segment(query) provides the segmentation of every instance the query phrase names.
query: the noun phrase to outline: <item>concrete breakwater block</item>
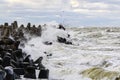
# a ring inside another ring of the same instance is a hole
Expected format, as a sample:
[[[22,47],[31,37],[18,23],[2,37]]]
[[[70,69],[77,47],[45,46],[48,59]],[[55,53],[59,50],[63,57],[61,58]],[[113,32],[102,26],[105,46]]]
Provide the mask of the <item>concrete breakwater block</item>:
[[[14,73],[16,73],[18,75],[24,75],[25,73],[25,72],[24,68],[15,68],[13,69]]]
[[[49,77],[49,70],[47,69],[44,69],[40,70],[40,72],[38,78],[41,79],[48,79]]]
[[[25,70],[24,78],[27,78],[36,79],[36,72],[34,67],[32,66],[28,66]]]
[[[31,66],[27,67],[27,68],[25,71],[24,68],[14,68],[13,70],[15,74],[19,76],[20,75],[24,75],[23,78],[32,79],[49,79],[49,70],[47,69],[37,70],[35,69]]]

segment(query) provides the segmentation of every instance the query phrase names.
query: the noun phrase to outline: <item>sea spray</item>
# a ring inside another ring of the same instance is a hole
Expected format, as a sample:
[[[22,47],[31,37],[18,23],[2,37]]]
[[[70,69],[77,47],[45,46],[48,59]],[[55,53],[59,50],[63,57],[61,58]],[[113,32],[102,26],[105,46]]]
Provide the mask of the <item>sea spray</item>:
[[[42,56],[45,58],[43,59],[43,63],[45,66],[50,69],[50,80],[54,80],[55,79],[57,80],[61,79],[61,80],[112,80],[112,79],[115,80],[115,78],[119,78],[118,72],[119,73],[119,70],[120,70],[119,65],[120,65],[119,59],[120,57],[119,56],[120,47],[119,47],[119,35],[120,35],[119,31],[118,32],[107,32],[105,31],[106,28],[79,28],[70,29],[69,32],[67,32],[67,28],[66,31],[60,30],[57,27],[54,27],[52,25],[48,27],[48,26],[46,26],[46,29],[43,30],[43,33],[41,37],[32,37],[30,35],[28,37],[31,37],[31,39],[28,41],[28,43],[25,43],[25,47],[24,50],[27,53],[32,55],[33,59],[36,59],[37,57]],[[72,39],[76,45],[67,45],[62,43],[58,43],[57,40],[56,36],[58,36],[58,33],[63,33],[59,35],[62,35],[62,38],[63,36],[66,35],[66,32],[68,33],[70,32],[70,35],[73,35],[71,37]],[[89,76],[91,75],[92,78],[88,78],[88,76],[87,75],[85,77],[82,77],[82,74],[79,74],[79,73],[82,73],[84,70],[87,70],[89,67],[91,69],[90,67],[95,67],[95,70],[92,71],[90,71],[91,74],[89,74]],[[43,43],[44,41],[50,41],[54,43],[52,45],[46,45]],[[44,54],[45,50],[47,53],[51,53],[52,55],[51,57],[48,58],[48,57],[46,57],[46,54]],[[110,77],[100,77],[102,75],[102,76],[105,76],[105,75]],[[103,74],[102,74],[99,76],[100,73],[102,72]],[[97,76],[94,75],[94,72]],[[99,67],[102,67],[102,68],[99,68]],[[65,32],[65,34],[63,32]],[[116,45],[116,43],[118,44]],[[78,46],[77,44],[79,44]],[[118,58],[117,60],[116,58]],[[94,77],[95,79],[93,79]],[[112,70],[112,71],[109,71]]]

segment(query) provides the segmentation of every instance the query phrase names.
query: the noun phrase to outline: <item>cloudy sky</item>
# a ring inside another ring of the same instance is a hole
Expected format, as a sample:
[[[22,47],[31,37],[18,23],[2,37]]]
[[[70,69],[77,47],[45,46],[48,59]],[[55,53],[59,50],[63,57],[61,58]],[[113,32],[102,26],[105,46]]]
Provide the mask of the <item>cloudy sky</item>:
[[[15,20],[16,20],[20,23],[24,23],[30,22],[34,24],[37,24],[49,22],[55,22],[62,23],[66,25],[73,26],[120,26],[120,0],[0,0],[0,24],[1,24],[5,22],[9,22],[9,23]]]

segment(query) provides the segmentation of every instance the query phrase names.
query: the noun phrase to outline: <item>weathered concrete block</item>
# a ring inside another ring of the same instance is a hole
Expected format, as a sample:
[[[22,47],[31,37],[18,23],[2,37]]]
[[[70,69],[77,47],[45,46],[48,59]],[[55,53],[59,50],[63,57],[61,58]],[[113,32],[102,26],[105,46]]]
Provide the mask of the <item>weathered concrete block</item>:
[[[7,21],[5,24],[4,22],[4,27],[7,27],[8,25]]]
[[[18,24],[17,21],[14,21],[13,25],[14,23],[14,29],[17,29],[18,28]]]
[[[37,31],[37,35],[40,36],[41,36],[42,33],[42,29],[41,25],[39,25]]]
[[[27,25],[27,29],[30,30],[31,26],[31,23],[28,23]]]

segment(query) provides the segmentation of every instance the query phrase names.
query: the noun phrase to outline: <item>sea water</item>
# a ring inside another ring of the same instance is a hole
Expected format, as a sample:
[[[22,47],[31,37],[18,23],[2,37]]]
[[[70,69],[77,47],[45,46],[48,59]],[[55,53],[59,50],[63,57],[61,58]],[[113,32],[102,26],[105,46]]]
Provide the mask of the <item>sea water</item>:
[[[31,59],[32,57],[35,61],[38,57],[42,56],[43,57],[43,61],[42,62],[45,67],[50,70],[49,76],[49,80],[93,80],[90,78],[82,75],[81,72],[87,69],[94,67],[99,67],[108,71],[113,71],[120,72],[120,28],[107,28],[109,27],[100,28],[102,27],[79,28],[78,27],[74,28],[67,28],[64,32],[64,30],[57,29],[56,27],[51,26],[47,26],[42,32],[42,36],[40,37],[34,37],[25,44],[25,48],[23,48],[23,51],[27,52],[26,53],[31,55]],[[73,45],[69,45],[62,43],[58,43],[57,40],[57,36],[60,36],[66,38],[70,41],[72,41]],[[46,45],[45,46],[44,41],[49,41],[53,43],[52,45]],[[52,54],[52,56],[45,56],[47,55],[43,53],[46,52],[48,53],[46,54]],[[70,38],[67,38],[67,33],[71,35]],[[31,80],[29,79],[23,79],[26,80]],[[103,79],[106,80],[108,79]]]

